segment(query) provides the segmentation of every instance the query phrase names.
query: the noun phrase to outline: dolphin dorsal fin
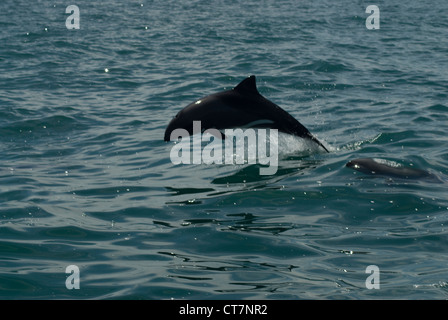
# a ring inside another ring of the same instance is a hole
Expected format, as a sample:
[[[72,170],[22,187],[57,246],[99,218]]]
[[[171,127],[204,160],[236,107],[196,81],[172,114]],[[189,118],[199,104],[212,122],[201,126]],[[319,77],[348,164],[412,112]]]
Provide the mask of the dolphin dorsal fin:
[[[236,91],[242,94],[255,94],[259,95],[259,93],[256,86],[256,79],[255,75],[251,75],[239,83],[234,89]]]

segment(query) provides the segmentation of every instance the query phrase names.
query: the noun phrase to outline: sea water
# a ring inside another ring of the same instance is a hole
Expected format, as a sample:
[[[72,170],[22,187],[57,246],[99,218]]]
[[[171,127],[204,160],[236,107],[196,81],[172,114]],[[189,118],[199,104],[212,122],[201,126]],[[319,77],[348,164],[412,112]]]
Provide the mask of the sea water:
[[[0,298],[5,299],[444,299],[448,298],[448,184],[369,177],[344,166],[349,160],[362,157],[383,159],[402,165],[427,170],[443,179],[448,173],[448,37],[447,1],[391,1],[217,1],[148,1],[2,1],[0,5]],[[311,152],[299,143],[284,143],[275,175],[259,175],[259,164],[212,165],[200,164],[172,164],[169,153],[175,142],[163,142],[164,131],[169,121],[180,109],[206,95],[231,88],[254,73],[260,93],[293,115],[329,148],[331,153]],[[370,28],[366,22],[375,13],[377,20],[377,28]],[[376,4],[377,12],[365,9]]]

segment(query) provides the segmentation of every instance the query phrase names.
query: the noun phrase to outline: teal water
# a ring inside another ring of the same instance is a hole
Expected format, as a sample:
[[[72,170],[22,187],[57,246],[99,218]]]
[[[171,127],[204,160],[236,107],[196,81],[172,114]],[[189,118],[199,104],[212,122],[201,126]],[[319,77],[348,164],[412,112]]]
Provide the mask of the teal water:
[[[448,107],[447,96],[448,78],[447,1],[376,1],[380,11],[380,30],[369,30],[365,27],[367,1],[141,1],[20,1],[5,0],[0,3],[0,299],[446,299],[448,295],[448,182]],[[203,96],[232,87],[250,74],[256,74],[260,93],[287,110],[331,149],[330,154],[298,152],[288,153],[292,145],[283,145],[279,168],[274,176],[259,176],[258,165],[172,165],[169,155],[173,144],[162,141],[166,124],[181,108]],[[345,167],[345,162],[359,157],[380,158],[430,171],[442,181],[401,180],[367,176]],[[80,8],[80,30],[67,30],[65,8],[74,3]],[[66,266],[79,266],[80,289],[66,289]],[[366,288],[367,266],[378,266],[380,289]]]

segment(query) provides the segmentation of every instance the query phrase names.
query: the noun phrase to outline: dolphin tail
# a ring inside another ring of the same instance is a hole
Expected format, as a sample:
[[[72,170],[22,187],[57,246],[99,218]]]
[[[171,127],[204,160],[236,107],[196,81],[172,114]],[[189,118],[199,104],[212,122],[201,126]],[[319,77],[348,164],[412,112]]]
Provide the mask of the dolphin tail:
[[[316,143],[321,147],[328,153],[329,153],[329,150],[315,137],[310,133],[309,136],[310,139]]]

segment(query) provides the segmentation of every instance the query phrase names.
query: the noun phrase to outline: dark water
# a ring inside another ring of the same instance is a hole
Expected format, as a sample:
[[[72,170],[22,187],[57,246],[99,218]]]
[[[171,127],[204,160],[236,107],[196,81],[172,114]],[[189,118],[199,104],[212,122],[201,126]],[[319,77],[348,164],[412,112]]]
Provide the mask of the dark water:
[[[365,8],[373,3],[362,1],[99,1],[5,1],[0,5],[0,299],[122,298],[129,299],[442,299],[448,298],[448,203],[446,177],[448,173],[448,55],[447,1],[376,1],[380,11],[380,30],[367,30]],[[260,177],[258,165],[172,165],[169,155],[173,144],[162,141],[167,122],[181,108],[207,94],[230,88],[250,74],[257,75],[259,91],[298,119],[332,150],[329,154],[298,152],[288,153],[293,146],[288,143],[281,148],[283,155],[276,175]],[[379,158],[426,170],[439,177],[441,182],[370,177],[345,167],[348,160],[361,157]],[[75,4],[80,8],[80,30],[67,30],[65,7]],[[66,266],[79,266],[80,289],[66,289]],[[380,289],[366,289],[368,265],[378,266]]]

